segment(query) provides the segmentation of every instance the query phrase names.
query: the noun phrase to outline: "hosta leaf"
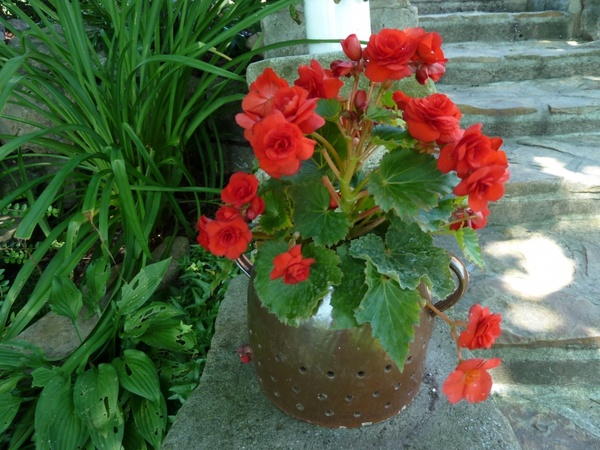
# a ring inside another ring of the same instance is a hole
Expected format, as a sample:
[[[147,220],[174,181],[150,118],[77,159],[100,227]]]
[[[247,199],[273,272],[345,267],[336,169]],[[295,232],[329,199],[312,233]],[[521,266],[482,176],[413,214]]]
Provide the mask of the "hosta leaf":
[[[55,276],[52,283],[51,293],[48,302],[51,308],[56,314],[67,317],[74,322],[76,321],[83,305],[82,293],[67,276]]]
[[[291,195],[294,202],[294,212],[293,216],[296,229],[302,236],[310,237],[318,244],[333,245],[345,238],[348,232],[350,224],[346,216],[343,212],[333,210],[329,208],[330,200],[330,194],[322,184],[314,183],[309,185],[296,186],[291,191]]]
[[[122,288],[122,297],[117,303],[120,315],[127,315],[133,312],[145,304],[145,303],[158,287],[169,265],[171,258],[166,259],[147,266],[141,269],[139,273],[132,279],[130,283],[125,283]]]
[[[103,256],[90,263],[86,270],[85,283],[87,290],[83,300],[86,306],[93,310],[97,310],[100,301],[106,292],[111,273],[109,260],[107,256]]]
[[[482,269],[484,268],[484,263],[477,235],[473,229],[469,227],[463,227],[455,232],[456,239],[458,244],[466,258],[468,259]]]
[[[166,403],[162,395],[155,401],[150,401],[146,398],[134,397],[132,400],[132,409],[135,425],[140,434],[155,448],[160,448],[166,428],[167,422],[167,412]]]
[[[185,314],[180,310],[169,304],[157,302],[154,302],[149,305],[143,307],[134,313],[125,318],[122,337],[136,339],[146,333],[149,328],[151,329],[156,325],[165,322],[169,322],[174,318],[182,317]]]
[[[19,409],[21,402],[21,397],[17,395],[13,395],[13,391],[19,382],[25,375],[14,375],[9,378],[4,379],[0,381],[0,435],[10,426]]]
[[[400,150],[386,154],[382,159],[379,170],[373,171],[369,177],[369,190],[373,195],[377,204],[385,211],[394,210],[398,216],[414,216],[418,214],[420,209],[428,210],[436,206],[439,198],[452,190],[454,178],[441,173],[438,169],[435,158],[427,154],[420,154],[410,150]]]
[[[149,331],[140,336],[137,340],[154,347],[171,350],[178,352],[188,351],[197,347],[197,339],[194,331],[193,326],[184,324],[179,320],[172,319],[167,321],[154,321]]]
[[[311,243],[302,247],[302,254],[304,258],[313,258],[317,261],[311,266],[309,279],[294,285],[283,283],[282,277],[271,281],[270,274],[273,268],[273,259],[278,255],[288,250],[288,243],[271,241],[265,243],[257,255],[255,263],[255,274],[254,285],[258,295],[265,307],[278,316],[281,321],[287,324],[296,325],[302,320],[311,317],[321,299],[328,291],[330,285],[336,285],[341,282],[342,274],[339,268],[339,259],[333,251]]]
[[[99,449],[116,449],[120,448],[124,433],[124,419],[119,400],[119,380],[116,369],[112,365],[104,363],[95,368],[90,369],[78,376],[74,388],[74,394],[73,398],[76,411],[79,416],[87,427],[95,447]]]
[[[0,343],[0,371],[6,370],[9,371],[16,369],[27,369],[36,368],[42,366],[46,361],[43,351],[38,347],[27,341],[14,339]]]
[[[379,273],[373,265],[367,262],[366,277],[366,282],[368,286],[368,291],[358,310],[356,317],[359,323],[371,323],[373,335],[379,339],[384,349],[397,365],[401,371],[408,353],[410,343],[414,338],[414,326],[419,323],[420,305],[421,298],[418,292],[413,290],[402,289],[396,281]]]
[[[89,439],[89,433],[75,410],[73,402],[73,392],[70,378],[57,375],[44,388],[41,393],[35,411],[35,436],[36,448],[41,450],[48,449],[73,449],[82,448]]]
[[[348,252],[347,245],[338,247],[337,252],[341,262],[340,267],[343,274],[342,282],[334,289],[331,300],[332,310],[332,316],[334,320],[334,327],[338,329],[351,328],[358,325],[355,316],[355,310],[359,305],[367,290],[367,286],[365,283],[365,261],[351,257]]]
[[[161,395],[157,370],[151,359],[144,353],[138,350],[132,349],[124,350],[123,356],[112,361],[112,365],[116,368],[121,386],[128,391],[152,401],[158,401]]]
[[[138,430],[134,420],[133,414],[131,414],[125,425],[125,430],[124,437],[122,443],[124,449],[147,450],[147,443],[143,436]]]

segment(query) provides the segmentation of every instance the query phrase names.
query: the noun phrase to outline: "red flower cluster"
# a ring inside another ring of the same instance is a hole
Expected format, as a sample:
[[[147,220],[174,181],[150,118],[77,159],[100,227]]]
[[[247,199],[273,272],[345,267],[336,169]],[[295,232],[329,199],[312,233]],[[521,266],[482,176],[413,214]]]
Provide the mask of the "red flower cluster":
[[[301,245],[297,244],[288,251],[279,255],[274,258],[274,268],[270,275],[270,279],[272,280],[283,277],[283,282],[287,284],[296,284],[305,280],[308,279],[310,272],[310,266],[315,263],[315,259],[311,258],[303,258],[301,251]]]
[[[299,77],[291,87],[269,67],[250,85],[250,91],[242,102],[243,113],[236,115],[236,122],[245,129],[244,135],[249,141],[258,160],[260,168],[274,178],[294,174],[300,169],[301,161],[308,159],[313,155],[316,142],[304,136],[312,133],[325,124],[325,120],[315,112],[318,98],[336,98],[343,81],[333,77],[332,70],[324,69],[315,59],[309,66],[299,66]]]
[[[253,220],[264,211],[264,200],[257,195],[258,187],[258,181],[254,175],[241,172],[237,172],[231,177],[228,185],[222,190],[221,199],[225,203],[216,213],[216,219],[210,219],[203,215],[198,220],[197,227],[199,234],[197,239],[199,244],[207,250],[217,256],[224,256],[230,259],[235,259],[245,252],[252,237],[247,221]]]
[[[499,337],[501,333],[501,329],[500,325],[502,318],[500,314],[490,314],[489,307],[482,307],[478,304],[474,304],[469,311],[469,322],[467,327],[461,334],[458,341],[460,346],[471,350],[484,348],[489,349],[494,344],[495,339]]]

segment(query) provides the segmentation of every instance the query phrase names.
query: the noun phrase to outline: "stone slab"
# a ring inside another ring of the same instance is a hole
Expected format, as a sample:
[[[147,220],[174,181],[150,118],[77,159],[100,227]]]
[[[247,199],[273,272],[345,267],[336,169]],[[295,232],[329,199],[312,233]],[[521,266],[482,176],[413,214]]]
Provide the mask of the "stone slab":
[[[441,384],[456,363],[454,349],[443,324],[438,323],[429,347],[427,361],[426,378],[419,394],[407,409],[388,421],[358,429],[327,429],[296,420],[279,411],[266,398],[260,390],[252,364],[242,366],[235,350],[248,340],[246,321],[246,292],[248,280],[244,275],[233,280],[222,304],[216,325],[216,330],[200,385],[182,407],[163,444],[164,450],[188,450],[204,448],[251,449],[380,449],[451,450],[483,448],[508,450],[521,448],[506,419],[491,400],[477,404],[460,403],[453,406],[439,393]]]

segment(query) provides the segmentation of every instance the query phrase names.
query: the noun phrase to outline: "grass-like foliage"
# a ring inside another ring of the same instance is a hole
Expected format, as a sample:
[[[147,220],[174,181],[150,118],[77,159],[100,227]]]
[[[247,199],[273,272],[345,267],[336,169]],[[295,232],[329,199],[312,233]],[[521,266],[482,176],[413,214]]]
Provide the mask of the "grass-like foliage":
[[[287,7],[294,0],[276,0],[264,4],[257,0],[230,1],[220,0],[33,0],[3,3],[11,18],[18,18],[29,27],[23,31],[14,29],[11,21],[0,19],[15,36],[9,45],[0,42],[0,108],[6,130],[0,137],[0,185],[12,187],[0,200],[0,212],[19,201],[30,205],[14,232],[15,240],[37,243],[8,285],[3,284],[0,306],[0,433],[8,437],[0,445],[13,449],[33,447],[74,448],[132,448],[159,447],[167,427],[166,386],[161,386],[156,365],[147,355],[147,348],[160,348],[173,353],[189,353],[198,340],[192,326],[183,320],[182,307],[151,301],[166,268],[166,262],[152,257],[153,241],[183,233],[193,237],[199,206],[222,186],[223,156],[212,118],[221,107],[242,99],[243,70],[255,52],[239,51],[238,35],[275,11]],[[50,362],[38,348],[17,338],[37,315],[48,308],[76,323],[81,314],[96,315],[99,321],[89,336],[82,332],[80,346],[65,360]],[[153,333],[147,332],[148,323],[154,324]],[[29,292],[25,302],[20,294]]]

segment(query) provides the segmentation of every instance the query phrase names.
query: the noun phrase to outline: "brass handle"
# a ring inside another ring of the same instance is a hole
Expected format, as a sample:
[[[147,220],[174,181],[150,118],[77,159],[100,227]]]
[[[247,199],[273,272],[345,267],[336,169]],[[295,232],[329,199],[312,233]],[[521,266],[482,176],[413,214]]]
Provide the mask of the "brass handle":
[[[434,305],[438,310],[443,311],[451,307],[458,302],[465,293],[469,284],[469,274],[465,265],[455,256],[451,255],[450,264],[450,268],[456,276],[458,283],[458,285],[454,292],[444,299],[434,304]],[[239,267],[248,277],[252,271],[253,265],[249,258],[245,255],[242,255],[234,261]]]
[[[450,268],[456,276],[458,283],[458,285],[454,292],[444,299],[434,304],[434,305],[438,310],[443,311],[451,307],[458,302],[465,293],[469,284],[469,273],[465,265],[455,256],[451,255]]]

